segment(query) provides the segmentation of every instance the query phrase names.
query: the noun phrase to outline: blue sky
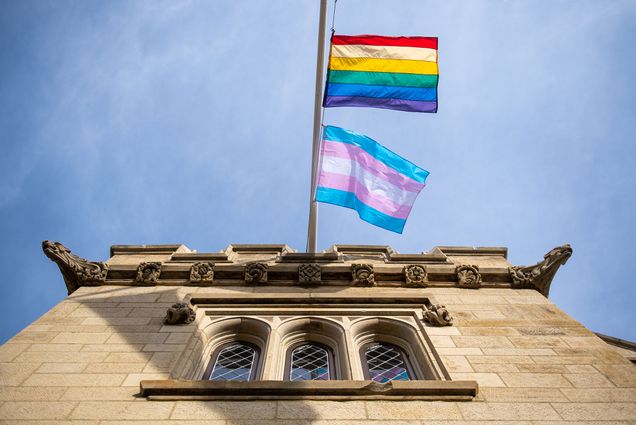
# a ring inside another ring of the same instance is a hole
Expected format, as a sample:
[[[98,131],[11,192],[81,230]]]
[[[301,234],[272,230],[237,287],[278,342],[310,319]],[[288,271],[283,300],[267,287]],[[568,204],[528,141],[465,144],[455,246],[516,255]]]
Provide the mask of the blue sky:
[[[0,341],[6,340],[65,297],[65,287],[56,266],[42,255],[40,244],[43,239],[60,240],[80,256],[104,261],[112,244],[182,243],[200,251],[217,251],[232,243],[286,243],[300,250],[305,247],[311,143],[318,0],[258,1],[7,1],[0,3],[0,233],[3,239],[0,258],[1,307],[6,317],[0,329]],[[636,285],[629,271],[636,255],[634,215],[636,208],[636,54],[636,2],[630,0],[588,1],[545,0],[509,1],[339,0],[335,28],[340,34],[420,35],[439,37],[440,85],[438,115],[357,108],[328,108],[325,122],[366,134],[431,172],[402,235],[393,234],[359,220],[355,212],[329,205],[320,205],[319,250],[336,243],[386,244],[401,252],[422,252],[436,245],[508,246],[513,264],[533,264],[554,246],[571,243],[575,252],[553,281],[551,300],[592,330],[636,341],[635,313]]]

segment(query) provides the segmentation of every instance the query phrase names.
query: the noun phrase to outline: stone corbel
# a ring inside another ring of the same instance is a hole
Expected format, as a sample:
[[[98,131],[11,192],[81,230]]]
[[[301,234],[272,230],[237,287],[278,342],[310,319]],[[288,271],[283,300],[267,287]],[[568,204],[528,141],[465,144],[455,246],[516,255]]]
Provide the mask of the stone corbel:
[[[93,283],[101,283],[105,281],[108,271],[108,265],[101,262],[92,262],[71,253],[71,250],[60,243],[46,240],[42,242],[42,248],[45,255],[50,259],[57,264],[61,272],[69,294],[73,292],[83,285]]]
[[[266,284],[268,280],[268,265],[264,263],[248,263],[245,267],[245,281],[248,283],[262,284]]]
[[[560,266],[565,264],[572,254],[573,250],[569,244],[554,248],[544,256],[544,260],[532,266],[513,266],[509,270],[513,285],[522,286],[532,286],[542,294],[547,297],[549,293],[551,283]]]
[[[190,281],[193,283],[201,283],[205,282],[209,283],[213,282],[214,276],[214,270],[215,264],[212,262],[206,261],[208,262],[198,262],[194,263],[191,267],[190,274]]]
[[[307,263],[299,265],[298,270],[298,278],[300,284],[319,284],[321,281],[321,269],[320,265],[313,263]]]
[[[353,285],[356,286],[375,286],[375,279],[373,265],[371,264],[352,264],[351,266]]]
[[[156,285],[161,273],[161,262],[143,262],[139,264],[137,271],[136,283],[143,285]]]
[[[453,319],[448,311],[444,305],[438,304],[433,304],[429,301],[426,301],[424,306],[423,317],[424,321],[430,325],[436,327],[447,326],[451,326]]]

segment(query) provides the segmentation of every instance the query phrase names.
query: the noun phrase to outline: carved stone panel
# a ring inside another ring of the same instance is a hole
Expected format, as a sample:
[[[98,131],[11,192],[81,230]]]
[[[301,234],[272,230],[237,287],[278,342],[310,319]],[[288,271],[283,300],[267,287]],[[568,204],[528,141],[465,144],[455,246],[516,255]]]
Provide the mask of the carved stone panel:
[[[161,270],[161,262],[143,262],[139,264],[137,271],[136,282],[142,284],[152,285],[156,284],[160,276]]]
[[[60,243],[46,240],[42,242],[42,248],[45,255],[54,262],[56,263],[62,274],[69,294],[77,289],[84,284],[92,282],[105,282],[109,268],[107,264],[100,262],[92,262],[71,253],[71,250]]]
[[[175,303],[167,310],[166,315],[163,321],[165,325],[181,325],[188,324],[194,321],[196,316],[195,312],[185,303]]]
[[[207,261],[209,262],[197,262],[192,265],[190,272],[190,282],[212,282],[214,278],[214,271],[215,263]]]
[[[430,305],[424,310],[423,315],[424,321],[432,326],[448,326],[452,325],[453,319],[444,305],[439,304],[435,305]]]
[[[428,280],[427,273],[424,267],[419,265],[406,265],[403,270],[405,277],[406,286],[417,287],[426,287]]]
[[[460,265],[456,267],[456,271],[458,282],[459,287],[475,288],[479,288],[481,286],[482,278],[478,266],[474,265]]]
[[[245,267],[245,281],[248,283],[259,283],[263,284],[268,282],[268,265],[264,263],[248,263]]]
[[[544,260],[532,266],[514,266],[509,269],[510,276],[512,280],[513,285],[531,285],[545,296],[548,296],[551,283],[553,278],[560,266],[565,264],[572,254],[573,250],[569,244],[554,248],[544,256]]]
[[[352,264],[351,266],[353,285],[356,286],[375,286],[375,279],[373,265],[371,264]]]
[[[298,275],[299,283],[304,284],[319,284],[321,281],[321,269],[320,265],[313,263],[308,263],[299,265],[298,270]]]

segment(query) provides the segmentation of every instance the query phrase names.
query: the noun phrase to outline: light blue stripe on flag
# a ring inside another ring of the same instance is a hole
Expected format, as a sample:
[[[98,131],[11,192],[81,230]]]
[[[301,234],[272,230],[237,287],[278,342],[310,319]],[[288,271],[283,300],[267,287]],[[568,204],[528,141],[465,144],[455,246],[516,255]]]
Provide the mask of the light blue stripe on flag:
[[[328,203],[352,209],[357,211],[360,218],[365,221],[382,228],[401,234],[407,220],[392,217],[377,210],[361,202],[353,193],[325,187],[318,187],[315,196],[316,201]]]
[[[421,183],[425,183],[427,177],[430,173],[389,150],[372,139],[366,136],[334,126],[325,126],[322,139],[326,140],[351,144],[359,147],[367,152],[376,159],[381,162],[410,178]]]

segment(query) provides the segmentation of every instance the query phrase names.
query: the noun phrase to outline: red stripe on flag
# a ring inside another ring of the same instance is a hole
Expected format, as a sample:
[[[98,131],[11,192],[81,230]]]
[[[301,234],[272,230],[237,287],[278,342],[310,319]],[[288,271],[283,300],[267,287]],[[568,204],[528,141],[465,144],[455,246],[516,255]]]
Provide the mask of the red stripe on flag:
[[[413,37],[408,37],[400,36],[396,37],[386,36],[364,35],[353,36],[341,35],[334,35],[331,40],[333,45],[363,45],[386,46],[394,46],[415,47],[435,49],[437,50],[438,46],[438,37],[421,37],[417,36]]]

